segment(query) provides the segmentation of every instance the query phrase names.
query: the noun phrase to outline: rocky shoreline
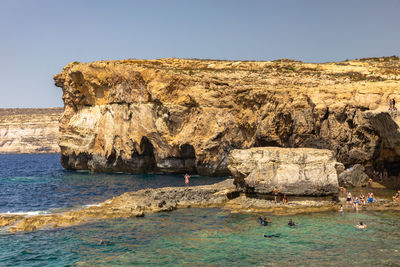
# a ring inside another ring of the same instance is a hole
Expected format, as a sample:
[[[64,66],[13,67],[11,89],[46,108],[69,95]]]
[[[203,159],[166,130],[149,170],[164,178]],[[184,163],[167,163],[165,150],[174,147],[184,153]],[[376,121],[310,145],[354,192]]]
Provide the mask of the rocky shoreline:
[[[239,192],[233,184],[233,179],[228,179],[222,182],[206,186],[182,187],[170,187],[154,189],[145,189],[135,192],[129,192],[117,197],[115,197],[97,205],[61,213],[33,215],[24,215],[0,214],[0,230],[11,233],[26,232],[59,228],[68,227],[104,219],[115,218],[121,218],[142,217],[149,213],[164,212],[169,212],[176,209],[197,207],[202,208],[216,207],[228,210],[237,213],[243,212],[260,213],[267,213],[275,215],[290,215],[302,213],[333,211],[338,211],[339,204],[343,202],[343,198],[340,202],[336,200],[317,197],[290,198],[288,204],[276,203],[272,200],[248,197],[243,192]],[[370,210],[382,211],[387,210],[400,210],[400,204],[386,199],[382,199],[378,198]]]

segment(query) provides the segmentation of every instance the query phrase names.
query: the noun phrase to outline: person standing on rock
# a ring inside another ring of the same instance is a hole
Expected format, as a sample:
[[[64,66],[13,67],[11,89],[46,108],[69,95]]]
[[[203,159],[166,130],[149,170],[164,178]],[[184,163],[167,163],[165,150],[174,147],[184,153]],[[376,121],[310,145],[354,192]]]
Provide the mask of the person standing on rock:
[[[190,175],[186,173],[184,177],[185,179],[185,186],[188,187],[189,185],[189,181]]]
[[[374,205],[373,204],[374,195],[371,191],[369,194],[368,192],[368,201],[370,206]]]
[[[275,203],[278,203],[278,199],[276,198],[278,198],[279,190],[277,186],[275,186],[273,190],[273,192]]]
[[[349,203],[350,205],[352,200],[352,196],[351,192],[348,192],[346,200],[346,208]]]

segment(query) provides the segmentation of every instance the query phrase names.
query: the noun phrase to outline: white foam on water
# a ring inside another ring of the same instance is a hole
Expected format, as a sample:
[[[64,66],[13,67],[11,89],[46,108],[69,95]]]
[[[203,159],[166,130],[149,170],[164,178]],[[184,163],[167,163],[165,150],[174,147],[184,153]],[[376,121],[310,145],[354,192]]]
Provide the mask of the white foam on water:
[[[82,206],[84,207],[88,207],[86,208],[91,207],[100,207],[101,205],[101,203],[97,203],[99,204],[89,204]]]
[[[11,215],[27,215],[32,216],[42,214],[48,214],[51,212],[45,211],[31,211],[23,212],[25,211],[17,212],[12,212],[8,211],[8,212],[4,214]]]

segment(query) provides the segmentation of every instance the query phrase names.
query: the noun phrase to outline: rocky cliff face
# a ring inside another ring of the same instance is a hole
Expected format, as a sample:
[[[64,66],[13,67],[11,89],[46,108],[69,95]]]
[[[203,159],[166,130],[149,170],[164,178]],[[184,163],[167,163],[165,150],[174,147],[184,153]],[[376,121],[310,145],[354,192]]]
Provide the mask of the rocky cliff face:
[[[248,194],[262,195],[271,194],[276,186],[279,190],[279,193],[288,195],[307,196],[319,196],[334,195],[338,194],[338,176],[335,168],[336,162],[332,151],[321,149],[299,148],[258,147],[256,148],[237,150],[232,150],[228,162],[228,166],[235,179],[236,185]]]
[[[332,150],[338,160],[348,166],[358,163],[364,164],[367,170],[387,168],[391,175],[397,175],[400,171],[400,149],[398,125],[387,112],[387,100],[394,97],[400,102],[400,62],[397,57],[355,60],[336,63],[310,64],[287,60],[267,62],[195,60],[174,59],[105,61],[89,63],[70,63],[54,77],[56,85],[62,88],[65,110],[61,118],[59,143],[61,148],[63,167],[70,169],[90,169],[96,171],[155,172],[195,172],[206,175],[230,175],[227,163],[229,152],[233,149],[265,146],[322,148]]]
[[[63,110],[62,108],[49,108],[45,109],[0,109],[0,153],[59,153],[60,151],[57,141],[58,131],[58,122]]]

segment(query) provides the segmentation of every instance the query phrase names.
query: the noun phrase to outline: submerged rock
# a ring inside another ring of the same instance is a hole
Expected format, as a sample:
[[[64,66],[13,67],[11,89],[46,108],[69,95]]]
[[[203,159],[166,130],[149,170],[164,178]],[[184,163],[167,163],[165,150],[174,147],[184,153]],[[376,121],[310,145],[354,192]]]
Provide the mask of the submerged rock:
[[[275,186],[277,186],[281,194],[304,196],[319,196],[334,195],[338,193],[338,184],[337,173],[335,168],[336,162],[333,152],[328,150],[304,148],[287,148],[265,147],[258,147],[249,149],[233,150],[229,157],[228,166],[234,177],[235,183],[247,193],[252,193],[259,195],[271,194]]]

